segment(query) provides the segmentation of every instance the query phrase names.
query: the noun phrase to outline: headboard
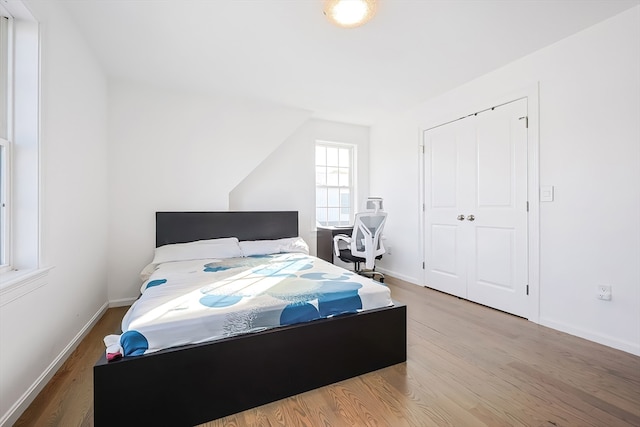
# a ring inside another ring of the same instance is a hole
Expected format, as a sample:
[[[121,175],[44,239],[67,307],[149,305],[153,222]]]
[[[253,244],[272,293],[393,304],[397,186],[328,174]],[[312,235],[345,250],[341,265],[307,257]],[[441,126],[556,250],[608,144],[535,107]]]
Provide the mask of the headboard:
[[[168,244],[189,242],[199,240],[229,237],[236,237],[240,240],[271,240],[298,236],[298,211],[220,211],[218,212],[156,212],[156,247]]]

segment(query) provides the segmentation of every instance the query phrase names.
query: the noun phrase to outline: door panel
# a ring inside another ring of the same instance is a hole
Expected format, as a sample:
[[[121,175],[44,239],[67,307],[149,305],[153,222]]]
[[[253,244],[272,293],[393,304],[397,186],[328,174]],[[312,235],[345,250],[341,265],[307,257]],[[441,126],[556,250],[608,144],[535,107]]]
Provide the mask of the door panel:
[[[425,205],[429,220],[425,226],[426,241],[425,256],[429,262],[425,263],[427,285],[435,289],[466,298],[466,260],[464,246],[464,232],[459,229],[464,224],[456,218],[463,213],[459,202],[464,190],[460,184],[465,178],[466,170],[461,170],[459,155],[461,146],[468,141],[471,129],[468,123],[456,122],[433,130],[426,135],[425,161],[428,166],[428,171],[425,178],[429,190]]]
[[[477,200],[478,206],[503,206],[512,207],[514,202],[513,194],[514,164],[509,128],[500,120],[481,116],[476,120],[477,128],[476,144],[477,156]],[[487,116],[493,112],[480,113]]]
[[[464,266],[465,259],[464,252],[461,247],[461,235],[456,225],[438,224],[432,224],[431,229],[431,244],[427,251],[429,258],[431,262],[427,271],[429,283],[433,283],[438,284],[434,288],[453,295],[464,297],[466,293],[466,272]]]
[[[526,121],[519,118],[527,116],[527,101],[522,99],[476,115],[478,174],[475,212],[474,231],[471,236],[472,241],[468,273],[467,294],[470,300],[521,316],[527,316],[527,300],[526,290],[528,273],[527,258],[527,136]]]
[[[431,142],[431,160],[430,164],[432,188],[431,197],[431,206],[434,208],[456,208],[458,196],[456,191],[458,186],[457,159],[456,152],[457,150],[456,137],[455,133],[438,132],[434,136]]]
[[[513,274],[513,250],[515,242],[515,234],[513,228],[481,227],[476,227],[476,244],[475,248],[476,258],[476,278],[477,283],[485,286],[491,286],[503,289],[513,290],[514,277]]]
[[[432,262],[431,267],[433,272],[440,274],[447,275],[451,277],[457,277],[457,255],[458,251],[457,236],[457,228],[452,226],[437,224],[432,225]]]

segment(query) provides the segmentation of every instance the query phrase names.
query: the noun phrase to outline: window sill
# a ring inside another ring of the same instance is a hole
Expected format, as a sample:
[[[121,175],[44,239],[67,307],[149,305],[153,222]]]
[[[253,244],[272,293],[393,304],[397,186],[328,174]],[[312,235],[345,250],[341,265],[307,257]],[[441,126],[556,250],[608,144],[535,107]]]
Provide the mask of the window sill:
[[[54,267],[43,267],[43,268],[5,272],[0,275],[0,307],[5,305],[47,284],[46,278],[49,271]]]

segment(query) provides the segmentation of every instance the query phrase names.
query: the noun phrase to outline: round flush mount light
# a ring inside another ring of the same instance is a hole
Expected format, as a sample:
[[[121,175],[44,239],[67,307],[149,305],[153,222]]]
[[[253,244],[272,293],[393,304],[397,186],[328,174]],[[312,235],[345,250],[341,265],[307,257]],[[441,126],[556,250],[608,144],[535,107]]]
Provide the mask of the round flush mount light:
[[[362,25],[370,20],[376,12],[376,0],[324,0],[324,13],[329,21],[338,26],[345,28],[353,28]]]

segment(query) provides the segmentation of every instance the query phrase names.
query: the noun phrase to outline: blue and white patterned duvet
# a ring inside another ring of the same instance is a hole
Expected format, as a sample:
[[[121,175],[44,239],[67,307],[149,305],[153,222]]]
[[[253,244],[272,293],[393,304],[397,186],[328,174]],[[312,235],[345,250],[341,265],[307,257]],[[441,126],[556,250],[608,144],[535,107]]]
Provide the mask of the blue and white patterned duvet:
[[[181,345],[204,342],[234,335],[286,325],[392,305],[389,289],[384,285],[353,273],[314,257],[298,253],[288,253],[219,260],[200,260],[163,263],[142,286],[143,294],[132,306],[123,319],[119,342],[124,356],[139,355]]]

